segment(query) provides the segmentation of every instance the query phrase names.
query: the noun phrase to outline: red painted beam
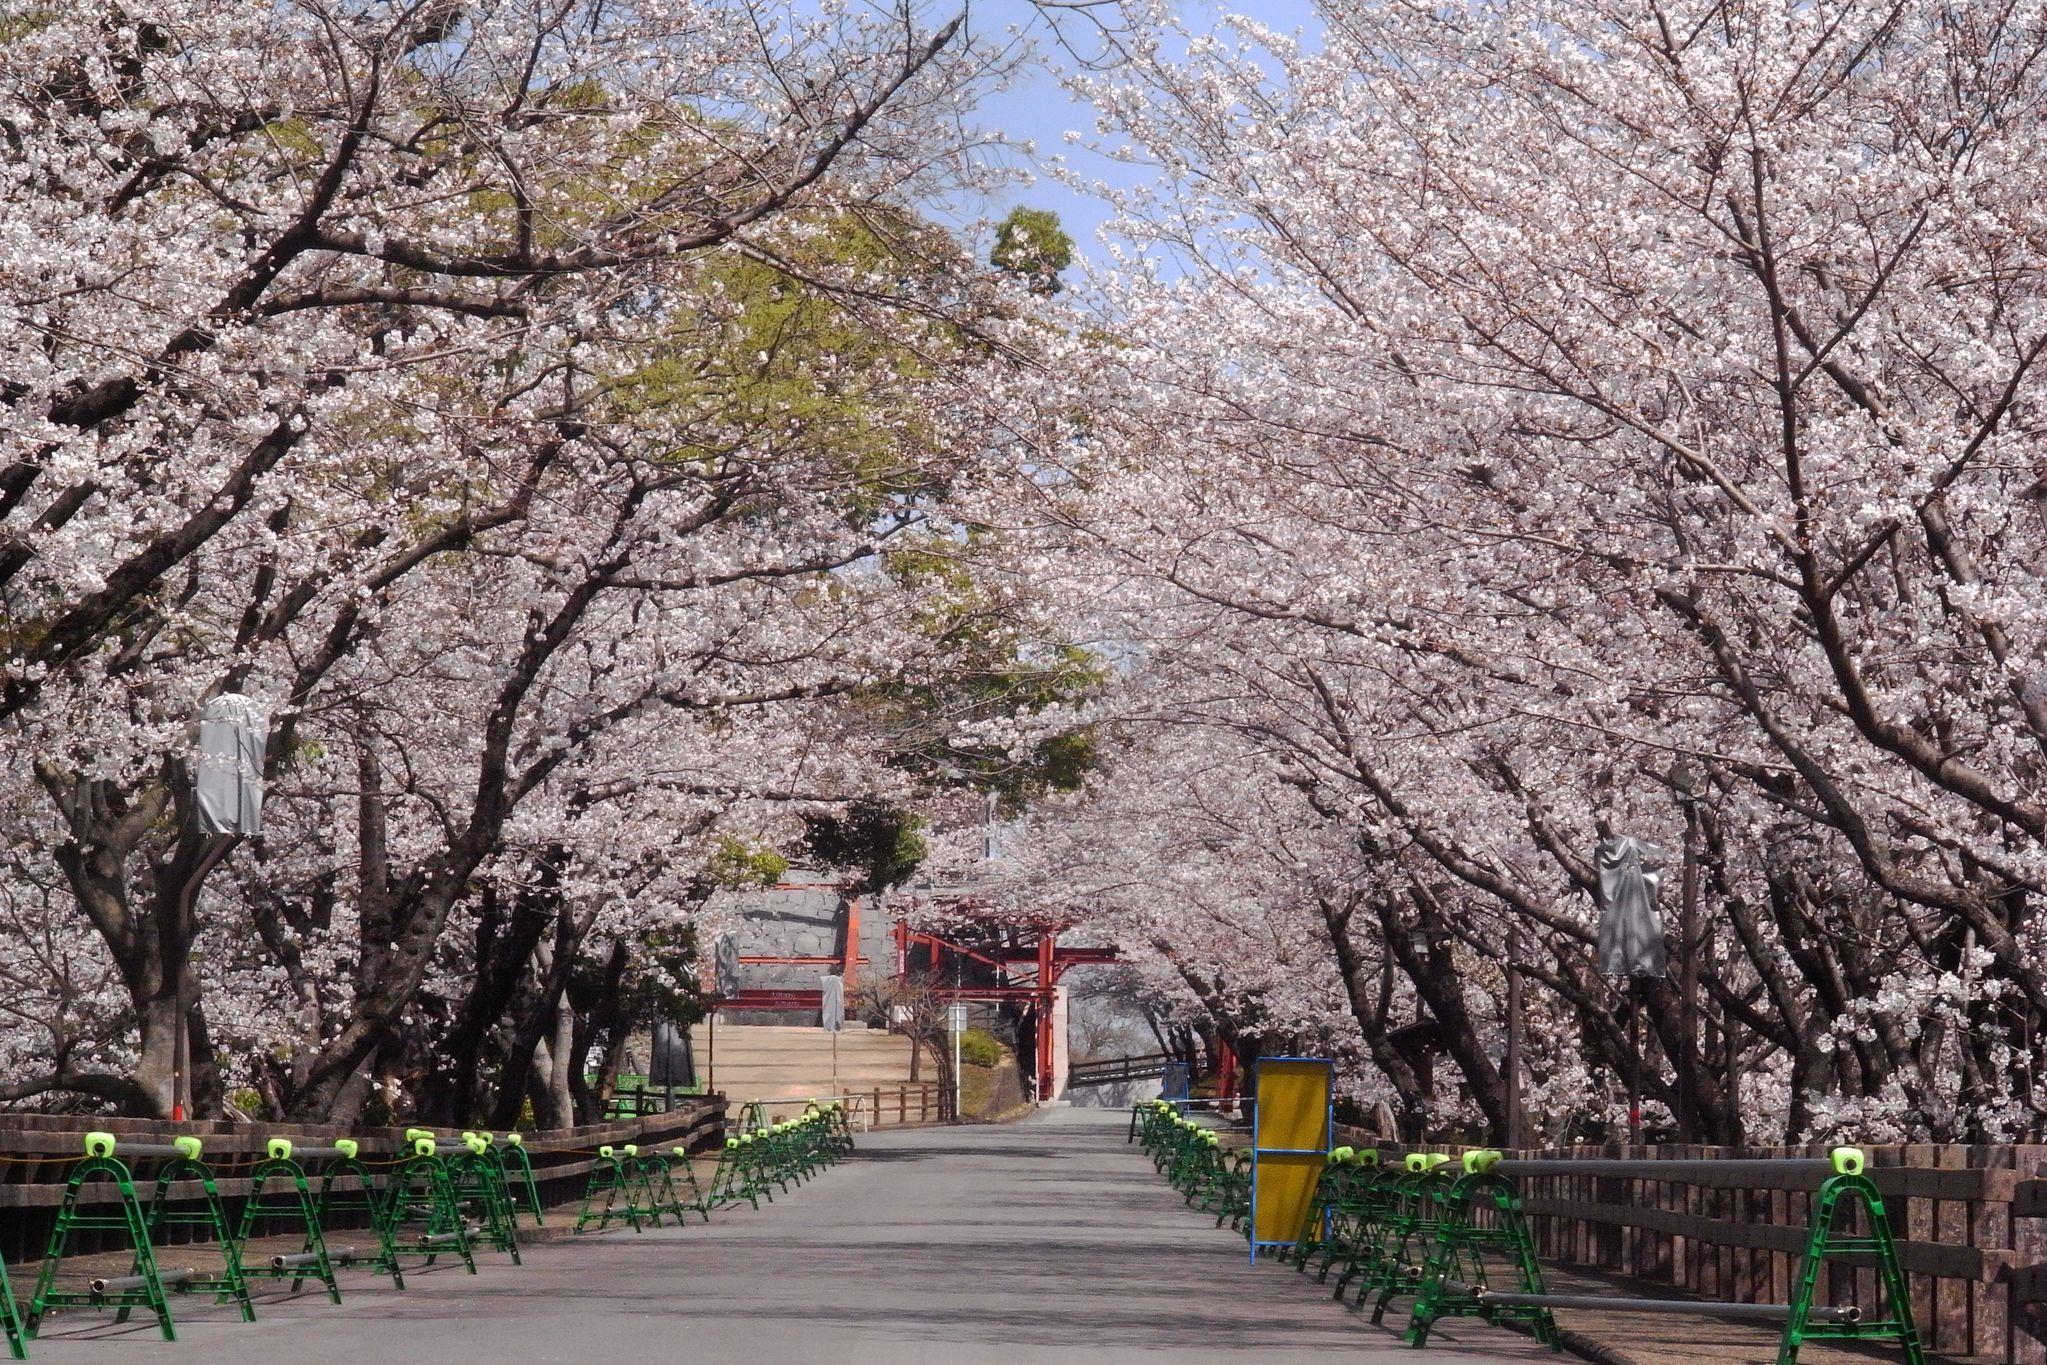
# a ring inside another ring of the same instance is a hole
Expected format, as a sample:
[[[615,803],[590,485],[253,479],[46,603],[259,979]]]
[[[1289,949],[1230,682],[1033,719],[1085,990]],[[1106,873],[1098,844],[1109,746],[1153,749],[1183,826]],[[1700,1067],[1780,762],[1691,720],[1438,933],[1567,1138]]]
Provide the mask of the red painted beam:
[[[822,990],[782,990],[757,988],[742,990],[719,1000],[720,1007],[727,1009],[773,1011],[803,1011],[820,1009],[822,1004]]]
[[[844,984],[849,990],[855,983],[857,969],[862,960],[859,956],[860,899],[858,895],[846,896],[845,935],[843,959],[840,965]]]

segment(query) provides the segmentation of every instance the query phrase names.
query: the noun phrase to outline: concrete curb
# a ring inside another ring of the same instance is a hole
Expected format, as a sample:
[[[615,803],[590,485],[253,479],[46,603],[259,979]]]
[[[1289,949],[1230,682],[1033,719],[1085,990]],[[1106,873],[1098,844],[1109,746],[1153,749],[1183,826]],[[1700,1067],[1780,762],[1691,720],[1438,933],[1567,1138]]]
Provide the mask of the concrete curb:
[[[1559,1339],[1565,1350],[1573,1355],[1594,1365],[1635,1365],[1633,1358],[1616,1349],[1574,1330],[1559,1329]],[[1500,1324],[1519,1334],[1533,1339],[1534,1333],[1528,1324],[1517,1321]]]

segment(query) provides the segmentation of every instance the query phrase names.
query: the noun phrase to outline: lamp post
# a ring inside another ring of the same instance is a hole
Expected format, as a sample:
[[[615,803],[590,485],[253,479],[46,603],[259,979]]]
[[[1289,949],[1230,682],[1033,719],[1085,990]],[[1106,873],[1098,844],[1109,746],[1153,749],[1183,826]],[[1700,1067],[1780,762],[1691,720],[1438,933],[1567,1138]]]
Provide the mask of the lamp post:
[[[259,703],[240,693],[224,692],[209,699],[202,710],[193,783],[194,832],[199,842],[192,864],[179,887],[177,931],[183,947],[176,966],[172,1093],[172,1119],[185,1121],[193,1103],[190,1019],[197,997],[191,951],[197,937],[196,902],[203,881],[243,837],[260,835],[268,716]]]
[[[1418,1092],[1417,1096],[1418,1124],[1417,1141],[1427,1141],[1433,1085],[1433,1073],[1426,1066],[1417,1070]],[[1425,968],[1430,964],[1432,946],[1430,933],[1418,918],[1409,930],[1409,946],[1411,954],[1418,965]],[[1416,1055],[1422,1055],[1419,1047]]]
[[[1598,845],[1596,893],[1600,912],[1597,952],[1600,971],[1615,980],[1615,1024],[1621,1002],[1627,1003],[1626,1066],[1629,1141],[1641,1142],[1641,1019],[1643,994],[1635,985],[1635,977],[1667,975],[1665,936],[1656,905],[1666,853],[1661,847],[1632,836],[1609,836]]]

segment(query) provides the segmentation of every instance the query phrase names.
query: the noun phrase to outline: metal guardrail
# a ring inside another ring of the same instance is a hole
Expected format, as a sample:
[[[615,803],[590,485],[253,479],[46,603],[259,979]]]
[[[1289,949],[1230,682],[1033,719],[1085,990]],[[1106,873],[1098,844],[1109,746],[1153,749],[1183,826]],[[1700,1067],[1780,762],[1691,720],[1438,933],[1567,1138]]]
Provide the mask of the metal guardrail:
[[[1073,1064],[1068,1068],[1067,1087],[1120,1083],[1162,1078],[1175,1059],[1165,1053],[1141,1056],[1117,1058]]]
[[[635,1086],[619,1088],[605,1100],[604,1117],[607,1122],[645,1118],[673,1111],[703,1096],[705,1092],[701,1086],[675,1087],[671,1096],[667,1089]]]

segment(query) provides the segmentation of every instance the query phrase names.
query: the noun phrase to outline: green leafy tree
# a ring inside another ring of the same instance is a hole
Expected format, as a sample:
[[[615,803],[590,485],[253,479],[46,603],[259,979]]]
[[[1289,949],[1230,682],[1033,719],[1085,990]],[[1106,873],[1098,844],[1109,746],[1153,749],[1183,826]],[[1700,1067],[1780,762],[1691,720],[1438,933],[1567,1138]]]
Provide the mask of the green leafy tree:
[[[1075,251],[1073,240],[1063,229],[1056,214],[1047,210],[1017,207],[998,225],[995,243],[990,254],[990,263],[997,268],[1026,278],[1034,292],[1049,296],[1063,289],[1059,276],[1072,262]]]
[[[1047,732],[1021,746],[984,738],[981,723],[1008,717],[1028,724],[1053,708],[1076,705],[1099,693],[1111,679],[1106,662],[1084,647],[1035,633],[1020,610],[988,579],[976,575],[960,547],[947,541],[899,545],[886,556],[887,572],[920,596],[919,628],[938,642],[949,667],[869,692],[872,722],[891,732],[895,764],[937,786],[964,785],[993,794],[1004,814],[1015,814],[1044,792],[1075,790],[1095,764],[1099,739],[1092,726],[1043,727]]]
[[[813,816],[808,823],[806,845],[813,859],[824,867],[857,875],[847,888],[852,894],[877,894],[908,879],[928,851],[921,834],[922,818],[888,801],[864,800],[853,804],[844,813]]]

